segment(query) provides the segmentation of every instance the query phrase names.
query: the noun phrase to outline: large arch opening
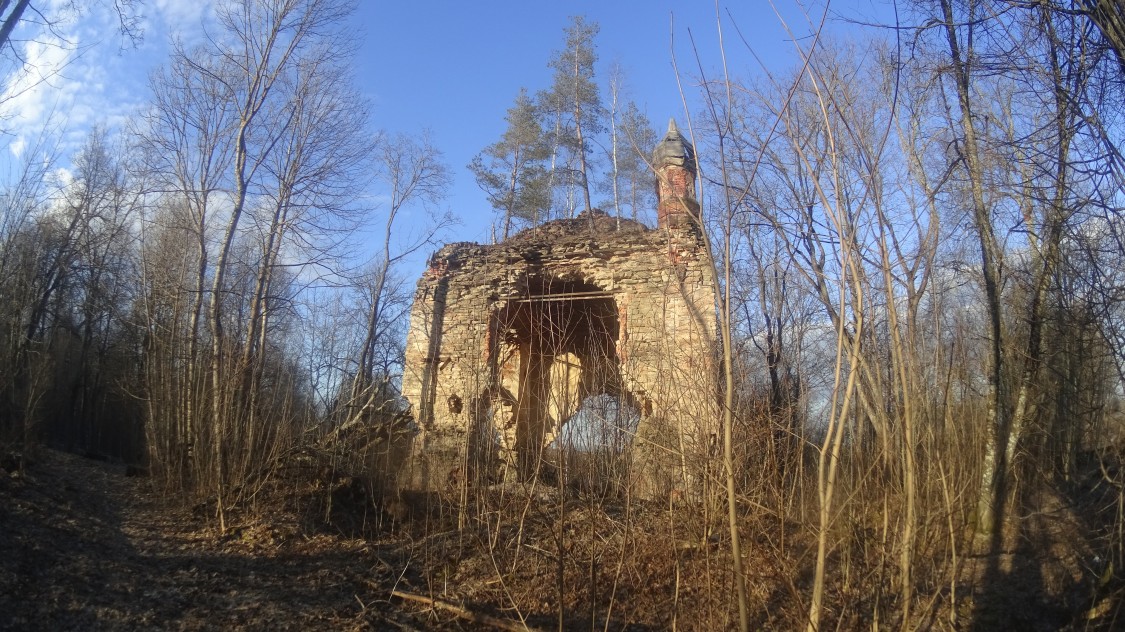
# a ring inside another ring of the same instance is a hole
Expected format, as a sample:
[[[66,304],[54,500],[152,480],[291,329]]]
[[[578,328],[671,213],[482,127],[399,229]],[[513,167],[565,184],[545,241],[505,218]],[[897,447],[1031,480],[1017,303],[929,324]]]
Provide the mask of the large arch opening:
[[[489,358],[496,372],[488,399],[491,425],[496,428],[494,449],[507,480],[531,480],[557,468],[544,462],[545,449],[555,441],[564,427],[583,428],[583,423],[567,424],[573,420],[593,420],[605,416],[608,404],[594,396],[604,396],[628,406],[617,405],[617,410],[635,409],[628,394],[623,391],[620,363],[616,351],[620,328],[617,305],[611,293],[591,283],[548,276],[528,278],[525,292],[507,299],[491,316]],[[614,413],[614,424],[621,417]],[[620,434],[618,444],[626,439]]]
[[[562,483],[569,488],[602,496],[612,495],[622,490],[628,483],[631,464],[631,449],[641,418],[641,413],[631,398],[605,392],[587,395],[573,416],[565,421],[546,451],[546,459],[555,468]]]

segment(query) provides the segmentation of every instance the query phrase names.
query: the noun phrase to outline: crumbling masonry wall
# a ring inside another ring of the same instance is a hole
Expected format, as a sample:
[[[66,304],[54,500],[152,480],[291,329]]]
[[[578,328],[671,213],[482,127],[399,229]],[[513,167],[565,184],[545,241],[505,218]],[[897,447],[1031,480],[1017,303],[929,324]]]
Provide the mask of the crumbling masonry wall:
[[[694,486],[707,465],[717,431],[715,282],[698,221],[662,221],[663,226],[652,230],[637,222],[610,217],[597,210],[529,229],[497,245],[450,244],[435,253],[417,286],[407,342],[403,393],[412,405],[419,431],[401,484],[415,489],[442,490],[465,475],[482,483],[535,477],[538,457],[587,396],[606,392],[635,407],[641,416],[632,445],[632,486],[638,495],[657,498],[673,489]],[[685,212],[699,208],[680,205]]]

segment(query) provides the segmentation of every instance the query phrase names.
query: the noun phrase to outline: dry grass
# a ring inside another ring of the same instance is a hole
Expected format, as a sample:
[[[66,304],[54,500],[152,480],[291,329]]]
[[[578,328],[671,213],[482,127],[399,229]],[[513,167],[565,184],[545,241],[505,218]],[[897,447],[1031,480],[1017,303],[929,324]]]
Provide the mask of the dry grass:
[[[45,623],[55,627],[218,629],[298,626],[302,629],[489,629],[462,616],[469,613],[534,628],[583,630],[723,630],[737,625],[737,608],[723,514],[718,504],[638,502],[627,497],[602,497],[542,486],[502,485],[473,490],[466,506],[440,495],[407,495],[395,502],[394,512],[376,506],[363,479],[295,466],[281,469],[250,503],[230,513],[227,535],[218,534],[208,505],[180,509],[152,491],[146,479],[124,477],[123,467],[45,451],[25,473],[1,477],[3,548],[0,559],[3,629],[31,629]],[[1065,488],[1040,487],[1024,496],[1019,519],[1010,521],[1001,555],[976,557],[960,553],[954,568],[946,517],[933,507],[926,515],[916,556],[916,606],[905,628],[939,630],[1000,629],[1059,630],[1115,630],[1125,588],[1114,548],[1117,493],[1101,473],[1106,466],[1088,454],[1080,475]],[[869,481],[851,495],[833,528],[824,622],[826,629],[902,628],[895,573],[894,495]],[[816,547],[811,510],[794,501],[785,512],[748,502],[741,509],[747,587],[754,629],[788,630],[803,627]],[[395,590],[452,605],[463,613],[390,596]],[[970,524],[955,524],[958,549],[972,543]]]

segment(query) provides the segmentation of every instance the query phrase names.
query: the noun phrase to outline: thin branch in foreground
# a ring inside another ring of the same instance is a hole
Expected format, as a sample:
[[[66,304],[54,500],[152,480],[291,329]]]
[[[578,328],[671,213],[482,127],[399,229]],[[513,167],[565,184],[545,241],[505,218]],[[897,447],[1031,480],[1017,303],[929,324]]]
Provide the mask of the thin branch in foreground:
[[[512,621],[470,611],[460,606],[439,599],[397,590],[392,590],[391,595],[404,600],[422,603],[447,611],[461,618],[474,622],[492,626],[498,629],[516,632],[538,632],[537,628],[532,628],[525,623]]]

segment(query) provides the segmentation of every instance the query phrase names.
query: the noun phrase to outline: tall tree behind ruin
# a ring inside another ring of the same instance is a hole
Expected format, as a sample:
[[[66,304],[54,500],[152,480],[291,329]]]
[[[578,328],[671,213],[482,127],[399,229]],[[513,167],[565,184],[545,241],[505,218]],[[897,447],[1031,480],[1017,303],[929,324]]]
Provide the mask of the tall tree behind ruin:
[[[583,16],[574,16],[565,31],[566,40],[563,48],[556,52],[548,65],[554,72],[552,87],[536,96],[545,118],[544,126],[552,135],[554,151],[563,153],[565,168],[561,168],[556,161],[551,166],[555,174],[555,185],[574,186],[581,195],[582,210],[591,208],[592,138],[604,129],[604,116],[599,89],[594,79],[596,60],[595,40],[600,29],[597,23],[589,22]],[[574,204],[567,204],[568,210],[573,208]]]
[[[637,220],[643,218],[655,208],[656,195],[652,185],[653,173],[648,156],[659,140],[656,130],[649,119],[633,101],[627,101],[620,110],[613,131],[616,157],[610,175],[616,188],[615,198],[619,214]]]
[[[532,225],[541,220],[549,210],[551,199],[546,161],[550,154],[550,147],[540,124],[536,107],[525,89],[521,89],[514,104],[506,114],[507,127],[500,139],[477,154],[469,165],[478,185],[486,194],[493,209],[502,214],[501,240],[509,237],[513,218]]]

